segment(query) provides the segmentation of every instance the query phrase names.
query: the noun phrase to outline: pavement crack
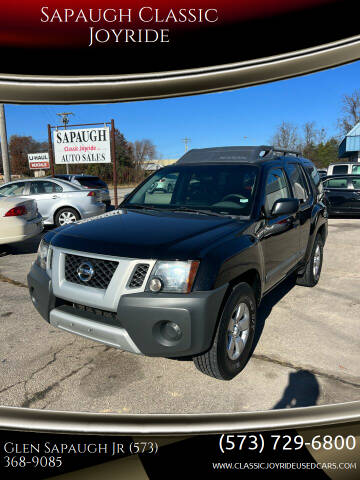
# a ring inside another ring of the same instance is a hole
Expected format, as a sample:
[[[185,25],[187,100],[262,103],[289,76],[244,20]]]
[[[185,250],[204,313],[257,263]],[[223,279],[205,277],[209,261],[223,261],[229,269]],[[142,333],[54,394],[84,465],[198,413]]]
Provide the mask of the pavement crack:
[[[20,380],[22,381],[19,381],[15,383],[0,390],[0,394],[5,392],[18,385],[20,385],[26,382],[25,380]]]
[[[349,380],[347,380],[342,377],[319,370],[310,368],[309,367],[299,366],[295,365],[290,362],[280,360],[266,355],[260,354],[253,354],[252,357],[259,360],[280,365],[284,367],[291,368],[298,371],[305,370],[314,375],[332,380],[334,380],[342,383],[348,385],[358,388],[360,387],[360,383],[356,383]]]
[[[21,282],[17,281],[5,276],[0,273],[0,282],[3,282],[8,283],[12,285],[24,288],[28,288],[29,287]]]
[[[73,370],[59,380],[53,383],[42,390],[36,392],[29,398],[26,390],[26,401],[22,402],[21,407],[25,408],[29,408],[33,403],[43,399],[55,388],[61,385],[62,382],[69,378],[77,373],[85,367],[89,365],[93,362],[93,358],[87,362],[76,369]]]

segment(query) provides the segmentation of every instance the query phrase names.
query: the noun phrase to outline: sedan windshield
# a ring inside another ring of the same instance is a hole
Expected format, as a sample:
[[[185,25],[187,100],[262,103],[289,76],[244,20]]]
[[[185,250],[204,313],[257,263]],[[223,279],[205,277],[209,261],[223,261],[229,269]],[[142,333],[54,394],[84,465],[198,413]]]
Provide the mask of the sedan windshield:
[[[150,208],[209,214],[223,214],[245,216],[249,216],[252,208],[258,169],[257,167],[250,165],[227,165],[192,165],[167,167],[159,171],[150,178],[132,195],[127,198],[121,207],[136,208]]]

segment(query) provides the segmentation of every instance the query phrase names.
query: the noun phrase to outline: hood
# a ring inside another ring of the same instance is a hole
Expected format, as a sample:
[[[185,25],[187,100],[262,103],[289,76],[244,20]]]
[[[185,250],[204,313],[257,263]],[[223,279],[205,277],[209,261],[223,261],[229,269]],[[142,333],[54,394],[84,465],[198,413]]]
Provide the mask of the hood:
[[[210,216],[196,214],[167,212],[144,210],[116,210],[105,214],[56,229],[46,235],[45,240],[57,247],[98,254],[134,258],[171,259],[190,259],[201,258],[202,251],[208,248],[211,243],[217,242],[225,236],[239,231],[239,227],[245,224],[231,218]]]

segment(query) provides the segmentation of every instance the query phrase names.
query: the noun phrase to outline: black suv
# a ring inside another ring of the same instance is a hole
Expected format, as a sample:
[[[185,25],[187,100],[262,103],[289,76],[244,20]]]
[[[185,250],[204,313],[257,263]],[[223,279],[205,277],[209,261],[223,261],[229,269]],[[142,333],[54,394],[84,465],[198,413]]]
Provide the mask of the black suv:
[[[228,147],[191,150],[175,164],[159,170],[137,187],[124,201],[117,210],[48,232],[39,246],[39,255],[28,276],[30,294],[35,307],[48,322],[64,330],[125,350],[144,355],[170,357],[192,357],[199,371],[219,379],[229,380],[243,369],[252,351],[257,308],[263,296],[293,272],[297,274],[297,284],[312,287],[318,282],[322,266],[323,248],[327,235],[327,215],[323,200],[322,186],[316,168],[310,161],[295,154],[266,146],[256,147]],[[171,178],[172,190],[154,190],[153,183]]]

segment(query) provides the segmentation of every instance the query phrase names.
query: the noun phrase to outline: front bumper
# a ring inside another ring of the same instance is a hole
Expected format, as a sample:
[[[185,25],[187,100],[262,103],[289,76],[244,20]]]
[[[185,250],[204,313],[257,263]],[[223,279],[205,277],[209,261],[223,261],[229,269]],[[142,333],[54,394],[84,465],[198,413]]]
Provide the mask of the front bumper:
[[[222,302],[228,285],[222,286],[215,290],[185,294],[153,294],[144,292],[140,293],[121,295],[116,312],[108,312],[97,309],[75,304],[54,296],[50,279],[46,272],[34,263],[28,276],[29,291],[34,305],[44,319],[53,325],[63,330],[121,349],[149,356],[172,357],[185,357],[199,354],[209,349],[212,343]],[[168,322],[176,323],[179,334],[176,338],[169,335]]]

